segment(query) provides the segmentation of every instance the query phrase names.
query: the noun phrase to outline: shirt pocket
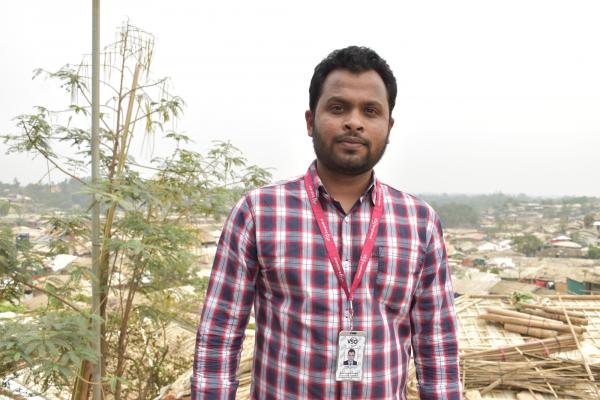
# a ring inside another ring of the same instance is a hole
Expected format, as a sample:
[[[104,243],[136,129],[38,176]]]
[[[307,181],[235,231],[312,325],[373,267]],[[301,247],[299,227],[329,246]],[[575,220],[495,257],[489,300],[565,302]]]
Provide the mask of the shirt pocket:
[[[258,282],[263,286],[264,295],[276,302],[292,302],[295,307],[302,304],[307,308],[313,301],[327,299],[330,294],[330,268],[328,264],[328,260],[316,260],[285,257],[263,257],[261,260],[262,268],[262,272]]]
[[[414,291],[416,282],[423,259],[423,255],[419,246],[412,246],[405,244],[394,247],[382,246],[378,247],[377,272],[375,284],[375,299],[382,304],[388,309],[393,310],[405,310],[409,307],[411,298]]]

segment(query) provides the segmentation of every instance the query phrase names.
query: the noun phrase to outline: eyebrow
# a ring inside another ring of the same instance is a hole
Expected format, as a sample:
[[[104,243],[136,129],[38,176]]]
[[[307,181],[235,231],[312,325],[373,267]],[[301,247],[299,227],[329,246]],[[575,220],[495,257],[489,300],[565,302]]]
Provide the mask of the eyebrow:
[[[332,96],[326,100],[326,103],[337,102],[348,103],[350,102],[346,99],[342,97],[338,96]]]
[[[326,103],[337,102],[345,103],[346,104],[350,103],[352,102],[343,97],[339,96],[332,96],[326,100]],[[364,103],[365,105],[383,107],[382,103],[376,100],[369,100]]]

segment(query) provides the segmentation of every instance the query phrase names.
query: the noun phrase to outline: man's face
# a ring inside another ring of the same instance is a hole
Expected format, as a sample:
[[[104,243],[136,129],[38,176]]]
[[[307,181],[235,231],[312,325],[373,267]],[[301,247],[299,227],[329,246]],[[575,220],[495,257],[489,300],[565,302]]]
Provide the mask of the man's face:
[[[355,353],[353,352],[348,352],[348,361],[352,362],[353,360],[354,362]]]
[[[319,163],[332,172],[344,175],[357,175],[370,171],[383,155],[387,144],[390,131],[394,121],[390,118],[386,87],[378,73],[372,70],[356,74],[346,70],[334,70],[328,75],[323,84],[322,92],[315,108],[315,116],[310,110],[305,113],[308,135],[312,137],[314,149]]]

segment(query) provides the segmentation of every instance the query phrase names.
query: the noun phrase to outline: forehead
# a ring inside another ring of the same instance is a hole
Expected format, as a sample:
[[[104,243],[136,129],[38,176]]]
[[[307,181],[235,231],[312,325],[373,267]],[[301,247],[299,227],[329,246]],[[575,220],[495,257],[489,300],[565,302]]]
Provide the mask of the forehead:
[[[387,90],[383,81],[379,74],[373,70],[358,73],[354,73],[348,70],[341,69],[332,71],[326,78],[323,84],[321,96],[318,102],[327,101],[333,97],[341,97],[350,100],[354,100],[378,102],[387,105]]]

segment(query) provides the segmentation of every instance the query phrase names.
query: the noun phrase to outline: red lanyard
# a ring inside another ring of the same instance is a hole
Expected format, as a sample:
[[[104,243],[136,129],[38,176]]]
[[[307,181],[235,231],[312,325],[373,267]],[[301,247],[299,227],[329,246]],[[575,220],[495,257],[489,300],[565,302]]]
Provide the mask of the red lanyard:
[[[359,285],[365,272],[372,253],[378,230],[380,220],[383,210],[383,197],[381,188],[378,182],[375,183],[376,197],[376,204],[371,216],[371,219],[365,241],[358,264],[357,271],[350,290],[348,288],[339,254],[330,232],[321,207],[319,201],[309,169],[304,178],[305,188],[310,201],[311,207],[320,229],[320,231],[324,240],[328,255],[337,278],[347,297],[351,305],[352,303],[354,292]]]

